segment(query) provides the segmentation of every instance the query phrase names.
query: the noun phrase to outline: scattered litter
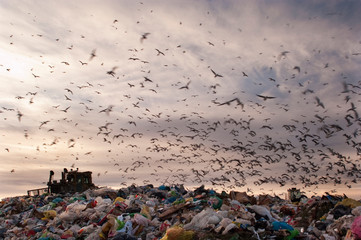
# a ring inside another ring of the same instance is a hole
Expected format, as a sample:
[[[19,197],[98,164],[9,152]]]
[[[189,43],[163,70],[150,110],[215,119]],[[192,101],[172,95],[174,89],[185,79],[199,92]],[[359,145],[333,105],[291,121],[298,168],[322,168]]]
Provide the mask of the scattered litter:
[[[342,196],[335,196],[329,195],[309,198],[302,196],[295,202],[268,195],[253,196],[243,192],[218,193],[211,189],[206,189],[202,186],[192,191],[187,190],[181,185],[153,187],[152,185],[140,186],[131,186],[117,191],[107,188],[89,189],[81,193],[52,195],[48,193],[38,196],[23,196],[3,199],[0,203],[0,239],[37,239],[41,240],[74,239],[153,240],[232,239],[346,239],[361,239],[361,202]]]

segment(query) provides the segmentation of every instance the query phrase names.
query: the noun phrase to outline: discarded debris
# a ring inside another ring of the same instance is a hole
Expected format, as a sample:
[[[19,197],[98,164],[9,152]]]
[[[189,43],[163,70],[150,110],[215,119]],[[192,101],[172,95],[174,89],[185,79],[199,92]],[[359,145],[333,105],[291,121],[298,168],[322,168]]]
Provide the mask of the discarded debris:
[[[181,185],[153,187],[152,185],[140,186],[131,186],[117,191],[109,188],[88,189],[80,193],[69,194],[47,193],[41,195],[16,197],[3,199],[0,203],[0,239],[37,239],[41,240],[62,239],[105,239],[152,240],[233,239],[361,239],[361,202],[344,196],[333,196],[328,194],[321,197],[308,198],[304,196],[302,201],[295,202],[268,195],[253,196],[243,192],[218,193],[210,189],[206,189],[202,186],[192,191],[187,190]]]

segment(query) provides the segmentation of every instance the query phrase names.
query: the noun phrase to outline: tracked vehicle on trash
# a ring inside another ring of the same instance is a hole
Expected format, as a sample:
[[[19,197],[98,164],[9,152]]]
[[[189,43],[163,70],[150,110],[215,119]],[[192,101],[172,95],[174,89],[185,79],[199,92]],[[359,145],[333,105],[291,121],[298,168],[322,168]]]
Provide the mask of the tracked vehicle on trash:
[[[54,173],[51,169],[48,184],[47,182],[48,187],[44,188],[34,189],[27,191],[29,196],[41,195],[45,193],[58,194],[73,193],[78,192],[82,192],[90,188],[94,188],[96,187],[92,182],[92,171],[79,172],[78,169],[74,170],[72,168],[69,172],[65,167],[62,173],[61,180],[57,181],[58,180],[53,180]]]

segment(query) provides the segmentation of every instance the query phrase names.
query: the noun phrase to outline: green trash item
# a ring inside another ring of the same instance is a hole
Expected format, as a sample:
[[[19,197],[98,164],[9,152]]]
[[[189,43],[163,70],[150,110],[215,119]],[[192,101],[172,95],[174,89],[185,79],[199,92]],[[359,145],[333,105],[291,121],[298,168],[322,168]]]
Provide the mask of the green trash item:
[[[121,229],[125,226],[125,222],[118,219],[114,219],[117,221],[118,225],[117,230],[116,228],[117,231]]]
[[[296,229],[293,230],[288,232],[290,232],[290,235],[285,237],[284,239],[287,240],[291,240],[295,238],[299,233],[300,232]]]
[[[212,208],[218,210],[216,209],[220,209],[223,203],[223,200],[216,196],[214,197],[210,197],[208,201],[208,203]]]

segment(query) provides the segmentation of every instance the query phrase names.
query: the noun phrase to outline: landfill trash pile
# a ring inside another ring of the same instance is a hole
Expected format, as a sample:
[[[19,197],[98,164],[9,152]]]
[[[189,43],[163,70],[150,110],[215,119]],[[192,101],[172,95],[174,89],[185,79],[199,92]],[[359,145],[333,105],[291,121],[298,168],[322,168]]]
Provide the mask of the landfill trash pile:
[[[132,186],[116,190],[108,188],[89,189],[82,193],[58,195],[24,196],[3,199],[0,203],[0,239],[36,239],[40,240],[61,239],[98,239],[135,240],[140,239],[153,240],[230,239],[323,239],[329,240],[338,239],[361,239],[361,202],[344,196],[336,196],[328,194],[321,197],[302,198],[299,202],[292,202],[276,197],[268,195],[251,196],[244,192],[231,191],[218,193],[210,189],[206,189],[203,185],[193,191],[186,190],[182,185],[153,187],[153,185],[139,186]]]

